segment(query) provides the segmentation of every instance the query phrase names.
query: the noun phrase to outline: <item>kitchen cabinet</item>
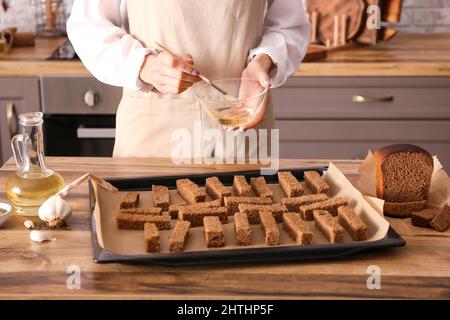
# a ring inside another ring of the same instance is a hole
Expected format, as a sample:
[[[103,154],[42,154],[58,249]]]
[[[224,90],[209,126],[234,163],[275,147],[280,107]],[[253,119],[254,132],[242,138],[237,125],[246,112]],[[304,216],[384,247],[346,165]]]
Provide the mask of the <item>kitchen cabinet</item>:
[[[0,78],[0,163],[5,162],[12,154],[10,143],[11,137],[17,134],[18,126],[18,121],[17,116],[22,113],[29,112],[38,111],[41,109],[40,102],[39,79],[34,77],[32,78]]]
[[[320,158],[343,159],[360,159],[365,157],[369,149],[374,150],[384,145],[395,143],[410,143],[420,145],[439,157],[441,161],[446,167],[450,167],[450,78],[418,78],[394,77],[382,78],[372,77],[368,78],[360,77],[315,77],[311,78],[292,78],[281,88],[273,90],[273,96],[277,125],[280,129],[280,158]]]

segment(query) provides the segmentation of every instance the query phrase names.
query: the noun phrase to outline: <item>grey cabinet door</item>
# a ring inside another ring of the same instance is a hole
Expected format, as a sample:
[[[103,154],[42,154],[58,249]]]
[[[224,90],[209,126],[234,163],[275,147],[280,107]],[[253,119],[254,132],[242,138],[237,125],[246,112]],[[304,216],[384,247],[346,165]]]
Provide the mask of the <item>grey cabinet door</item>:
[[[373,151],[385,145],[397,143],[412,143],[423,147],[433,154],[438,156],[444,166],[450,169],[450,120],[416,120],[412,121],[406,120],[379,121],[375,120],[305,120],[303,121],[278,121],[277,124],[280,129],[280,157],[285,158],[295,158],[308,159],[312,158],[327,159],[364,159],[369,149]]]
[[[39,78],[0,78],[0,163],[2,164],[9,159],[12,154],[10,143],[11,137],[17,134],[18,126],[18,121],[17,116],[22,113],[28,112],[39,111],[41,110],[40,102],[39,83]]]
[[[356,78],[329,77],[325,78],[291,78],[280,88],[273,90],[273,98],[275,106],[275,114],[277,119],[288,120],[320,119],[377,119],[381,120],[390,119],[450,119],[450,78]]]
[[[369,149],[373,150],[385,145],[395,143],[410,143],[422,146],[438,156],[446,167],[450,168],[450,78],[292,78],[281,88],[273,90],[273,98],[277,125],[280,130],[280,157],[285,158],[362,159]]]

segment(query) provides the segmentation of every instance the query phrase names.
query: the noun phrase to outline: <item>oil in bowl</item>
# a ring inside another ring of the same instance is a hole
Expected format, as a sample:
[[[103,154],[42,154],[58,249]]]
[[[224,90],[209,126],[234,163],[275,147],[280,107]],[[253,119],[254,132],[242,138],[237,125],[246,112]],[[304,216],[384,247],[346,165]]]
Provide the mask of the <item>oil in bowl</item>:
[[[228,108],[223,108],[207,110],[208,114],[219,124],[224,126],[231,127],[239,126],[248,122],[253,118],[253,110],[249,108],[244,107],[240,108],[226,107]]]
[[[196,96],[201,106],[212,119],[219,125],[227,127],[238,127],[251,121],[267,100],[268,88],[262,87],[257,79],[252,79],[236,78],[234,79],[227,79],[214,81],[214,85],[210,84],[201,85],[197,86]]]

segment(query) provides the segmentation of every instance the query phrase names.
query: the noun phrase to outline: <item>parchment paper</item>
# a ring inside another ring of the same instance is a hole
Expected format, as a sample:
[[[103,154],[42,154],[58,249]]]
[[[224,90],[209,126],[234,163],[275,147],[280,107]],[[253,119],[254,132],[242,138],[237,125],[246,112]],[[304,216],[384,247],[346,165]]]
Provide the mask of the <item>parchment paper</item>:
[[[113,193],[102,188],[94,187],[96,198],[96,206],[94,212],[97,223],[97,233],[100,246],[105,249],[114,253],[125,255],[145,254],[144,239],[143,231],[125,230],[118,230],[116,226],[116,215],[125,192]],[[334,165],[331,163],[325,178],[331,186],[331,196],[342,196],[348,199],[351,207],[355,208],[356,213],[360,215],[369,228],[369,241],[376,241],[385,237],[390,224],[372,208],[362,195]],[[229,217],[229,223],[224,226],[226,247],[217,249],[210,249],[206,248],[203,232],[203,227],[191,228],[184,252],[207,250],[226,250],[240,248],[265,247],[263,232],[260,225],[252,226],[252,245],[248,247],[235,246],[235,241],[233,217]],[[149,207],[153,206],[151,191],[140,192],[141,198],[139,207]],[[314,234],[313,244],[323,244],[328,242],[324,237],[314,226],[314,222],[308,222]],[[160,231],[161,241],[161,253],[169,252],[168,239],[171,231]],[[283,246],[294,245],[296,244],[283,229],[280,223],[281,242]],[[285,196],[277,183],[270,186],[274,193],[274,199],[277,203]],[[170,190],[171,204],[184,203],[175,190]],[[344,242],[352,242],[351,237],[346,233]],[[176,219],[171,223],[175,225]]]
[[[359,169],[359,174],[357,184],[358,189],[361,191],[371,204],[374,200],[378,204],[373,206],[381,215],[383,212],[384,200],[377,198],[376,191],[376,185],[375,158],[372,152],[370,150],[368,154]],[[450,178],[443,168],[443,167],[436,155],[434,158],[434,170],[431,183],[429,198],[429,206],[432,208],[440,208],[446,204],[450,204]],[[411,223],[411,218],[404,219],[388,218],[391,224],[399,234],[407,236],[450,236],[450,230],[443,232],[437,232],[432,229],[415,227]]]

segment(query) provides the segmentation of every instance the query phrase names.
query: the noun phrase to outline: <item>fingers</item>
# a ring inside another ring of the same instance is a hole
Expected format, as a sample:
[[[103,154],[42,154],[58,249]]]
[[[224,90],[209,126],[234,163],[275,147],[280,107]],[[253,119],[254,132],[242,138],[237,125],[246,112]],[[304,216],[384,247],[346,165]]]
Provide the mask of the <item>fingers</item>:
[[[179,94],[190,88],[195,83],[202,80],[196,75],[200,75],[199,71],[194,68],[193,63],[193,59],[191,55],[187,54],[181,57],[174,56],[165,52],[161,52],[156,58],[156,60],[153,64],[152,73],[152,84],[162,93],[175,94]]]
[[[193,85],[193,83],[179,79],[174,78],[166,76],[160,74],[155,77],[154,86],[162,93],[175,94],[179,94],[185,91]]]
[[[158,59],[161,59],[162,63],[166,66],[170,68],[179,70],[183,72],[196,77],[200,75],[200,72],[196,69],[194,68],[193,64],[192,64],[188,62],[192,61],[192,57],[187,55],[184,57],[180,58],[169,54],[164,52],[163,52],[158,55]]]
[[[169,85],[159,85],[155,87],[162,93],[169,94],[180,94],[187,90],[189,88],[185,87],[185,88],[180,87],[176,87]]]
[[[160,72],[159,83],[165,86],[165,88],[170,88],[168,93],[174,93],[178,94],[183,92],[187,89],[191,87],[195,83],[201,81],[200,77],[196,77],[182,71],[183,70],[171,68],[164,65],[161,67]]]
[[[275,66],[272,60],[268,55],[264,54],[260,54],[253,58],[253,59],[246,68],[245,73],[252,78],[257,78],[259,81],[262,87],[267,88],[273,87],[272,86],[269,74],[271,69]]]
[[[168,77],[164,77],[162,78],[161,79],[161,85],[175,89],[171,91],[174,91],[178,93],[184,92],[186,89],[190,88],[193,84],[193,83],[181,80]]]
[[[265,117],[265,116],[270,99],[270,95],[267,95],[262,103],[261,107],[258,111],[253,117],[252,120],[244,124],[239,127],[232,128],[228,128],[229,131],[234,131],[238,130],[242,132],[256,127],[261,123],[262,123]]]
[[[193,65],[193,58],[190,54],[186,54],[181,58],[184,60],[188,63],[192,65]]]
[[[258,114],[253,117],[251,121],[240,126],[236,127],[223,127],[228,131],[236,131],[243,132],[250,129],[257,127],[264,119],[264,113],[260,114]]]
[[[255,75],[256,77],[259,81],[262,87],[263,86],[265,88],[269,88],[271,87],[271,83],[269,74],[266,71],[261,65],[257,64],[255,70]]]
[[[253,119],[249,122],[245,124],[238,128],[239,131],[244,131],[257,127],[264,119],[265,112],[261,112],[257,114],[256,114]]]
[[[191,85],[197,82],[201,81],[201,79],[200,78],[187,73],[182,71],[183,70],[171,68],[166,66],[162,66],[160,71],[162,75],[167,77],[170,78],[191,83]]]

